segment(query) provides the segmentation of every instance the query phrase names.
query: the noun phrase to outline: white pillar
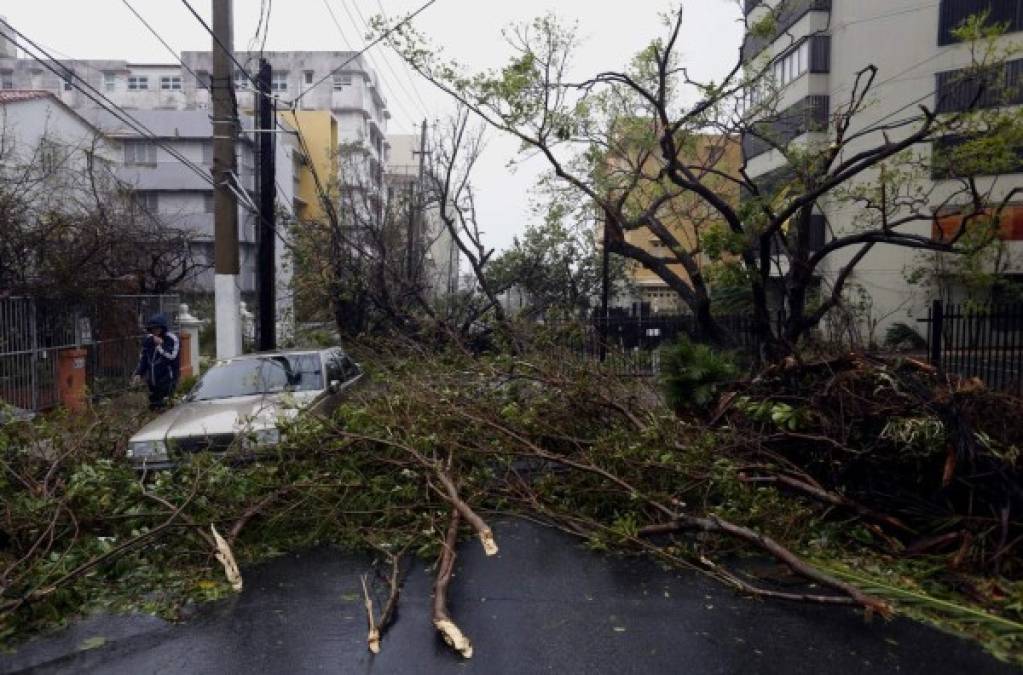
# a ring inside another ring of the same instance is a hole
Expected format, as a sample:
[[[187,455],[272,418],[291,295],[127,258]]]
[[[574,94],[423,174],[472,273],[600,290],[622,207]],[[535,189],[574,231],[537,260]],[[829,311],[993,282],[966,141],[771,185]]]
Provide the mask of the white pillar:
[[[256,343],[256,317],[249,309],[246,302],[242,301],[240,304],[240,311],[243,341],[243,349],[246,342],[250,347]]]
[[[240,276],[227,274],[215,274],[215,310],[217,349],[217,359],[227,359],[235,357],[242,353],[241,294],[238,282]]]
[[[198,376],[200,368],[200,332],[203,322],[191,314],[188,304],[180,304],[178,314],[178,322],[181,332],[190,336],[191,347],[190,358],[190,364],[193,375]]]

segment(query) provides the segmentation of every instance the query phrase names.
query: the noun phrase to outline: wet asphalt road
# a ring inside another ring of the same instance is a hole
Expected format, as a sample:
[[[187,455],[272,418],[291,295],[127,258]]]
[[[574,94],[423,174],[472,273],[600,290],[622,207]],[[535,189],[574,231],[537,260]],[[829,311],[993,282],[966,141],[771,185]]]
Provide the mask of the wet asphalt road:
[[[861,673],[996,674],[1018,672],[986,655],[979,647],[907,620],[866,622],[852,610],[747,600],[696,574],[663,570],[649,561],[614,559],[590,553],[565,535],[524,523],[510,522],[496,528],[501,554],[486,560],[476,542],[463,543],[450,607],[456,620],[474,642],[477,655],[469,662],[459,660],[436,638],[429,619],[432,577],[420,564],[407,577],[397,624],[387,633],[380,656],[371,657],[365,646],[366,627],[359,580],[367,562],[328,548],[281,558],[245,571],[245,592],[237,597],[205,608],[187,624],[172,626],[150,617],[101,617],[88,620],[57,636],[28,644],[13,655],[0,655],[0,673],[28,671],[43,673],[189,674],[324,673]]]

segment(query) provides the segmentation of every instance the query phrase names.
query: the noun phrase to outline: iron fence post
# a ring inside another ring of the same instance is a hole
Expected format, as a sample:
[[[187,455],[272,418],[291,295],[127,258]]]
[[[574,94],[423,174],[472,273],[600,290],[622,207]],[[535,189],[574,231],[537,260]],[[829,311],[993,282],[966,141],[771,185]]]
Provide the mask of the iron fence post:
[[[944,322],[944,308],[941,300],[934,300],[931,307],[929,333],[930,361],[932,365],[938,368],[942,368],[942,350]]]

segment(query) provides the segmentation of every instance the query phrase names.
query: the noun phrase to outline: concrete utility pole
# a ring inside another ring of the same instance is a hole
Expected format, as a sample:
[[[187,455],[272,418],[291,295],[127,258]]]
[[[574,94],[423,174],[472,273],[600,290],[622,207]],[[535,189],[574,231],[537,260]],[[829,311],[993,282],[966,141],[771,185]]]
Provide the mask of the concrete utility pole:
[[[419,159],[418,177],[414,191],[414,203],[410,204],[410,214],[408,244],[408,271],[410,280],[414,280],[415,272],[415,261],[418,257],[418,243],[424,229],[423,225],[425,202],[424,198],[425,192],[425,182],[426,137],[428,126],[427,122],[424,118],[421,128],[420,147],[418,151],[413,150],[413,155],[418,155]]]
[[[275,119],[274,102],[271,94],[272,72],[271,65],[265,59],[261,59],[258,80],[260,92],[258,98],[257,132],[260,176],[259,191],[259,223],[257,283],[259,303],[258,310],[258,324],[259,330],[258,345],[259,351],[270,351],[276,349],[276,244],[275,217],[276,189],[274,139]]]
[[[235,146],[237,131],[237,107],[235,101],[231,55],[224,50],[233,50],[233,0],[212,0],[212,27],[213,31],[211,84],[213,104],[213,156],[215,239],[215,315],[218,359],[232,358],[242,353],[241,303],[237,198],[231,186],[237,173]]]

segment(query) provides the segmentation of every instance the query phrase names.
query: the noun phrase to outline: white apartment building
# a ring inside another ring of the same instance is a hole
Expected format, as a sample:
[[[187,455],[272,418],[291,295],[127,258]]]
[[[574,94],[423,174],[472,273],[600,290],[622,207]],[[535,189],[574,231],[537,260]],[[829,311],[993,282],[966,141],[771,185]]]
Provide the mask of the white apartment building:
[[[773,135],[784,144],[826,140],[832,132],[830,113],[848,101],[858,73],[871,64],[879,68],[867,108],[855,118],[850,134],[883,121],[913,114],[920,103],[940,113],[953,112],[965,102],[950,89],[957,73],[971,64],[970,45],[957,43],[951,31],[970,15],[992,8],[991,21],[1008,23],[1007,34],[999,39],[1007,46],[1023,44],[1023,0],[937,0],[929,3],[918,0],[745,0],[745,10],[752,26],[770,7],[778,14],[774,39],[748,38],[743,59],[759,66],[771,61],[776,83],[781,87],[777,121],[772,124]],[[908,283],[907,272],[934,259],[934,255],[888,245],[878,245],[863,259],[849,281],[865,290],[873,305],[871,312],[880,332],[893,322],[915,323],[936,296],[934,290]],[[860,208],[853,204],[824,199],[817,204],[815,243],[818,247],[830,238],[854,231]],[[748,135],[742,143],[750,175],[766,184],[784,175],[786,165],[782,155],[761,140]],[[993,197],[1000,198],[1013,188],[1023,185],[1023,163],[1018,174],[980,177],[981,190],[993,189]],[[822,283],[827,289],[839,270],[859,248],[853,246],[828,258],[822,271]],[[880,134],[874,132],[850,144],[846,153],[851,155],[884,142]],[[937,206],[953,187],[934,174],[932,205]],[[1006,78],[1023,85],[1023,60],[1008,63]],[[930,222],[909,226],[902,231],[932,236]],[[953,283],[939,291],[947,299],[957,299],[959,291]],[[1023,243],[1011,242],[1010,253],[1023,253]],[[904,137],[908,130],[889,131],[892,141]],[[877,179],[877,171],[863,175],[861,180]],[[1016,102],[1023,102],[1018,85]]]
[[[272,66],[272,91],[285,102],[299,98],[298,108],[308,110],[331,110],[339,120],[339,144],[349,149],[357,147],[365,154],[371,184],[378,189],[383,185],[383,172],[387,162],[387,127],[390,114],[376,73],[365,64],[363,57],[351,52],[290,52],[266,52],[262,55]],[[187,107],[206,108],[209,103],[209,91],[192,77],[186,77],[183,84],[183,98]],[[210,52],[183,52],[182,61],[206,83],[212,66]],[[236,70],[235,81],[239,106],[244,109],[253,107],[252,84],[242,72]],[[259,53],[236,52],[235,58],[253,74],[258,67]]]
[[[190,291],[208,293],[213,292],[214,229],[212,185],[182,162],[171,151],[203,170],[211,170],[213,159],[212,124],[205,110],[131,110],[133,118],[153,135],[145,136],[107,111],[95,108],[85,112],[94,124],[109,138],[118,142],[123,152],[114,173],[121,182],[132,187],[143,205],[169,227],[194,232],[198,237],[192,242],[194,259],[205,263],[207,269],[195,279]],[[239,280],[241,293],[247,296],[256,293],[256,255],[258,218],[255,212],[256,186],[252,117],[241,116],[243,131],[239,136],[238,151],[239,208],[238,213],[241,272]],[[287,207],[294,208],[293,155],[299,151],[291,141],[277,143],[277,168],[278,200]],[[284,245],[277,243],[278,316],[287,317],[292,313],[290,284],[292,273]],[[286,236],[287,224],[278,221],[282,236]]]
[[[310,110],[331,110],[340,121],[338,153],[358,153],[360,161],[348,165],[364,167],[364,174],[353,178],[353,184],[371,187],[376,194],[383,194],[388,148],[386,135],[389,113],[376,74],[353,52],[268,52],[263,55],[272,65],[272,88],[286,110],[287,102],[300,96],[299,108]],[[115,104],[128,111],[195,164],[209,168],[212,160],[212,127],[209,121],[211,56],[209,52],[184,52],[180,60],[185,64],[146,64],[115,60],[64,60],[60,62]],[[31,58],[20,58],[14,45],[0,38],[0,90],[31,90],[49,92],[67,106],[93,121],[103,121],[114,137],[127,141],[122,176],[144,193],[161,216],[177,226],[193,227],[203,235],[212,232],[212,192],[201,188],[204,182],[169,153],[144,140],[99,107],[69,78],[60,77]],[[279,199],[287,210],[293,210],[297,180],[296,167],[303,163],[293,136],[278,134],[278,183],[282,190]],[[254,224],[250,209],[241,209],[239,234],[242,260],[241,285],[244,294],[255,290]],[[243,133],[239,151],[239,175],[249,190],[253,180],[252,137]],[[251,81],[239,70],[235,75],[238,105],[244,121],[254,106]],[[235,56],[254,75],[258,66],[258,55],[236,51]],[[212,276],[201,278],[198,290],[212,290]],[[199,252],[212,256],[212,242]],[[290,272],[279,270],[279,279],[290,278]]]
[[[365,153],[369,172],[378,187],[382,187],[382,174],[387,161],[387,127],[390,116],[376,73],[365,65],[363,59],[350,52],[267,52],[263,55],[272,65],[272,90],[285,103],[301,96],[299,108],[311,110],[332,110],[340,121],[340,145],[357,146]],[[209,79],[212,67],[210,52],[183,52],[181,59],[188,69],[179,64],[143,64],[110,60],[65,60],[60,62],[117,105],[130,110],[208,110],[210,106]],[[0,88],[51,91],[72,109],[95,108],[96,104],[74,86],[72,79],[58,76],[32,59],[18,58],[14,46],[4,42],[0,47]],[[236,71],[237,102],[242,110],[253,109],[252,83],[244,73]],[[236,52],[235,57],[254,76],[258,66],[258,54]]]
[[[432,297],[439,298],[457,292],[459,276],[459,251],[456,243],[441,218],[438,204],[426,204],[421,221],[422,230],[416,233],[420,246],[425,247],[425,261],[427,269],[427,281]],[[390,147],[390,154],[385,177],[387,200],[405,199],[419,190],[421,137],[417,134],[389,136],[387,140]]]

